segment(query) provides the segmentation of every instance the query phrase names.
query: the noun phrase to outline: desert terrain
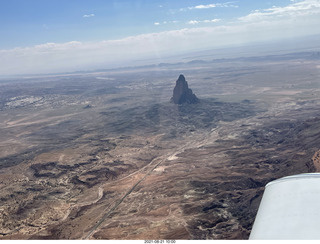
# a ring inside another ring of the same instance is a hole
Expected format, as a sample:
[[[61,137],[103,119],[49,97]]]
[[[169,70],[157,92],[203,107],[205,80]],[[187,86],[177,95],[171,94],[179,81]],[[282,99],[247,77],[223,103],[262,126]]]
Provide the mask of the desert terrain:
[[[266,183],[277,178],[294,174],[320,171],[320,55],[315,50],[284,54],[253,57],[190,61],[93,72],[15,78],[0,80],[0,239],[200,239],[248,239]],[[196,104],[178,104],[169,103],[175,83],[180,74],[184,74],[189,86],[201,101]]]

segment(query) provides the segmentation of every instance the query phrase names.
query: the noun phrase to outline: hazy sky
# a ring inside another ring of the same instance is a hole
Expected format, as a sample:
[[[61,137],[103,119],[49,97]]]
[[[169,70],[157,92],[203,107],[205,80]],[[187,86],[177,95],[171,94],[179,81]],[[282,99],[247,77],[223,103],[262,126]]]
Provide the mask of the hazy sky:
[[[144,0],[0,0],[0,75],[55,72],[59,72],[119,66],[129,60],[148,58],[160,58],[165,55],[197,50],[201,50],[223,46],[248,44],[257,41],[267,41],[311,35],[320,34],[320,0],[249,0],[227,1],[193,0],[154,0],[150,1]]]

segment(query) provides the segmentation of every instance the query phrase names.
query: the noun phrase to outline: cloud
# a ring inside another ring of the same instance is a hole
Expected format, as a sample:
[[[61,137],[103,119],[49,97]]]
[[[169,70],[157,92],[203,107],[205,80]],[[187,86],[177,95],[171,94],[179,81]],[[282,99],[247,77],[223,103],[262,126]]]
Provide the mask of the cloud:
[[[229,44],[228,39],[232,41],[236,38],[230,38],[225,33],[229,32],[228,27],[219,27],[215,28],[187,28],[176,30],[132,36],[116,40],[108,40],[97,42],[81,42],[75,41],[63,43],[46,43],[39,45],[24,48],[20,47],[7,50],[0,50],[0,75],[21,74],[52,73],[59,72],[67,72],[79,70],[87,70],[101,68],[111,68],[130,65],[136,65],[136,60],[158,58],[170,56],[200,47],[204,48],[212,46],[212,39],[217,43],[221,43]]]
[[[95,16],[95,14],[86,14],[81,17],[85,18],[90,18]]]
[[[187,28],[176,30],[132,36],[116,40],[108,40],[97,42],[82,42],[74,41],[63,43],[46,43],[31,47],[8,49],[10,50],[0,50],[0,74],[4,75],[17,74],[27,74],[44,73],[67,72],[79,70],[87,70],[101,68],[110,68],[131,65],[136,65],[136,60],[159,58],[185,52],[199,48],[204,49],[217,47],[227,45],[238,44],[242,42],[241,38],[236,38],[247,30],[244,26],[214,26],[216,27]]]
[[[160,23],[161,22],[154,22],[154,25],[159,26],[159,25],[174,24],[178,23],[179,21],[174,20],[172,21],[164,21]]]
[[[235,3],[233,2],[227,2],[225,3],[213,3],[204,5],[202,4],[194,6],[188,7],[187,9],[191,10],[196,9],[207,9],[221,7],[227,7],[238,8],[238,6],[233,4]]]
[[[225,21],[214,26],[202,27],[197,26],[197,24],[219,22],[219,19],[207,20],[189,20],[190,28],[179,29],[126,37],[121,39],[90,42],[84,42],[74,41],[63,43],[46,43],[39,45],[28,47],[19,47],[11,49],[0,50],[0,75],[43,73],[66,72],[80,70],[87,70],[101,68],[110,68],[131,65],[136,65],[136,60],[159,58],[186,52],[192,50],[208,49],[224,47],[232,45],[241,45],[259,41],[266,41],[310,35],[320,34],[320,0],[303,0],[305,1],[293,2],[283,7],[274,7],[263,10],[258,10],[247,15],[234,22],[226,23]],[[154,22],[161,24],[170,23],[170,21],[164,21],[162,22]]]
[[[195,25],[195,24],[206,23],[216,23],[222,20],[220,19],[214,19],[210,20],[200,20],[202,21],[195,20],[191,20],[186,23],[190,24]]]
[[[192,7],[188,7],[188,9],[201,9],[214,8],[218,6],[215,4],[209,4],[207,5],[199,5]]]
[[[262,10],[256,10],[245,16],[239,18],[240,21],[244,22],[271,21],[282,19],[295,18],[303,16],[309,16],[313,15],[320,14],[320,0],[305,0],[300,2],[292,1],[292,3],[284,7],[280,7],[274,6],[270,8]]]
[[[188,21],[188,24],[197,24],[201,22],[194,20],[190,20],[192,21]]]

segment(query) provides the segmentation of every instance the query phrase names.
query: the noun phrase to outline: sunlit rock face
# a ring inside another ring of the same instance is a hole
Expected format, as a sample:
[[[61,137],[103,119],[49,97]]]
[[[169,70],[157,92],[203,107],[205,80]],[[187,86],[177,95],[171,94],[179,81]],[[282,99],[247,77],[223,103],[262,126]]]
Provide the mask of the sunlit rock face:
[[[182,104],[186,103],[190,104],[197,103],[200,101],[188,86],[188,84],[186,80],[185,79],[184,75],[181,74],[176,82],[176,85],[173,91],[173,96],[170,101],[176,104]]]

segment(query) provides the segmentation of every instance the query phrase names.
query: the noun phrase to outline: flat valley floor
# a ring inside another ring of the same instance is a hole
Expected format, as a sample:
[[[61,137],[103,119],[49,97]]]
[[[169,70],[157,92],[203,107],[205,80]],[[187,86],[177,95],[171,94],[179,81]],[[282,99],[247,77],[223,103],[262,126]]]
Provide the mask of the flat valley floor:
[[[285,176],[309,172],[320,172],[320,56],[312,52],[300,53],[261,57],[160,65],[130,69],[4,80],[0,84],[0,239],[238,239],[248,239],[265,186],[269,181]],[[200,100],[197,104],[174,105],[170,101],[175,83],[180,74],[184,74],[190,87]]]

